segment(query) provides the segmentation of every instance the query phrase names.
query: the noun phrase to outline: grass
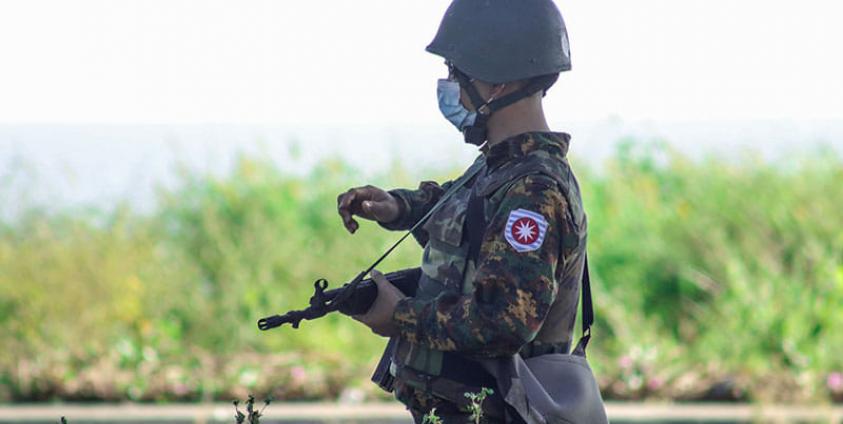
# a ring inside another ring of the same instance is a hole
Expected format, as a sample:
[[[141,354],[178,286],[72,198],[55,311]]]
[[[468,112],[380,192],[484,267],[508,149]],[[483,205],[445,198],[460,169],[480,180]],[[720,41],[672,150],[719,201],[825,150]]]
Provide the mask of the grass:
[[[144,215],[123,204],[108,212],[97,209],[59,209],[22,205],[0,186],[0,201],[25,212],[0,223],[0,401],[65,399],[80,400],[225,400],[257,393],[281,400],[384,398],[367,379],[386,343],[352,320],[338,314],[291,328],[262,333],[256,329],[257,318],[306,306],[315,279],[325,277],[336,287],[354,276],[399,236],[366,222],[353,237],[344,230],[334,208],[338,192],[370,182],[385,187],[415,187],[419,179],[395,170],[372,181],[363,181],[356,170],[336,160],[326,161],[302,178],[285,173],[274,163],[242,157],[232,173],[222,178],[184,172],[178,188],[161,190],[157,209]],[[694,162],[663,148],[629,143],[600,171],[575,165],[589,218],[589,243],[597,316],[589,357],[607,399],[726,399],[828,402],[843,401],[843,307],[843,161],[834,155],[812,154],[772,164],[747,156],[728,162],[711,159]],[[385,272],[418,265],[421,250],[409,240],[380,268]],[[459,171],[422,176],[441,181]]]

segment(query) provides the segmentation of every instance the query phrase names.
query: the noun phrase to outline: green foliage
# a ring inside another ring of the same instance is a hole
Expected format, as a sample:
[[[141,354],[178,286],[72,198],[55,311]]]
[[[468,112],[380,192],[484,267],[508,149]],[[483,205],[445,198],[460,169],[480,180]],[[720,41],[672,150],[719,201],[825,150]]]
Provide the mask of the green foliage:
[[[255,399],[253,395],[249,395],[246,404],[246,414],[245,414],[239,410],[239,401],[232,401],[235,408],[235,420],[236,424],[259,424],[260,419],[263,415],[263,411],[268,407],[271,401],[268,397],[265,401],[264,407],[257,411],[254,407]]]
[[[839,158],[832,155],[795,158],[787,163],[767,163],[745,156],[735,163],[709,160],[696,164],[666,150],[657,151],[665,157],[660,165],[653,160],[657,155],[629,146],[599,179],[584,174],[586,207],[590,214],[590,245],[596,277],[598,322],[595,335],[598,373],[627,373],[631,378],[617,394],[636,397],[672,388],[662,396],[678,396],[682,380],[733,380],[736,397],[800,399],[823,396],[822,380],[830,371],[843,369],[843,357],[826,347],[843,345],[843,334],[838,330],[843,321],[843,220],[843,170]]]
[[[423,416],[423,421],[422,419],[423,424],[443,424],[443,420],[439,417],[436,414],[436,408],[432,408],[428,413]]]
[[[158,208],[143,215],[123,205],[108,213],[96,210],[28,210],[15,219],[0,223],[0,400],[78,399],[145,400],[244,398],[248,393],[264,393],[278,399],[336,398],[348,387],[361,386],[366,396],[383,396],[365,382],[385,343],[360,324],[336,313],[292,331],[287,327],[262,334],[256,327],[257,318],[307,305],[316,278],[324,277],[337,287],[365,267],[400,236],[363,221],[356,235],[348,235],[336,213],[336,196],[350,187],[370,183],[386,187],[415,187],[418,180],[397,171],[367,181],[341,161],[326,161],[304,177],[288,175],[271,162],[241,158],[231,175],[223,177],[184,173],[178,188],[162,190]],[[589,354],[607,398],[740,398],[794,400],[843,398],[843,386],[829,382],[843,370],[843,331],[843,213],[843,161],[832,155],[812,155],[772,164],[748,157],[732,162],[709,160],[693,162],[665,149],[627,143],[601,172],[576,166],[589,218],[589,243],[598,320]],[[385,272],[418,265],[421,249],[410,239],[379,268]],[[459,171],[455,167],[449,175],[423,176],[441,181]]]
[[[469,407],[471,412],[471,419],[476,424],[480,424],[483,414],[482,409],[482,405],[486,398],[495,393],[491,388],[483,387],[480,392],[474,393],[464,393],[464,396],[469,399],[470,403]]]

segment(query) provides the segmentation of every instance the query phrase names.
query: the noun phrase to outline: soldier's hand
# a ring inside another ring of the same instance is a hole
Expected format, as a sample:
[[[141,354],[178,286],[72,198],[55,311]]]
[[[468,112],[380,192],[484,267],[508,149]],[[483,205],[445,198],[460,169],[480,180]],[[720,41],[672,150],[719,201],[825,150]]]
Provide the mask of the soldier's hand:
[[[340,194],[337,199],[338,207],[338,212],[341,217],[346,228],[352,234],[359,228],[359,224],[352,217],[356,215],[366,219],[373,220],[383,223],[388,223],[398,219],[400,211],[397,199],[387,192],[379,188],[369,185],[361,187],[353,188],[344,193]]]
[[[359,315],[352,315],[352,318],[370,327],[373,332],[384,337],[390,337],[397,334],[397,328],[392,318],[397,304],[402,299],[406,297],[402,292],[385,278],[383,274],[376,270],[372,270],[371,275],[377,286],[378,292],[375,302],[365,314]]]

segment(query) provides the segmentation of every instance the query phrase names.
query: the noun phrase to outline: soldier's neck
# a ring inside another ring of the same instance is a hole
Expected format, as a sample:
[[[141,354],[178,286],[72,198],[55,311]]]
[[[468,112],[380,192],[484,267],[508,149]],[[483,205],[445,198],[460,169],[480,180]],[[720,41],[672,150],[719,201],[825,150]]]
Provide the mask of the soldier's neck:
[[[542,109],[541,100],[530,102],[519,102],[496,112],[492,115],[487,124],[488,137],[487,147],[490,147],[513,136],[527,132],[550,131],[549,127]]]

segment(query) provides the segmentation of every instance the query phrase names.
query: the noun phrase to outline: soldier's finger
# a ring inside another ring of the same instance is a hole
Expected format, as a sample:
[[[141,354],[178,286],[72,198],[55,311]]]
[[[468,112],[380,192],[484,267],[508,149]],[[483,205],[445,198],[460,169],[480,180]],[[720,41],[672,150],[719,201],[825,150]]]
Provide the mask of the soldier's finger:
[[[338,212],[342,219],[347,230],[352,233],[356,230],[358,226],[349,208],[356,196],[356,191],[352,189],[338,197]]]
[[[348,191],[338,196],[337,203],[338,201],[338,210],[348,212],[348,210],[356,196],[356,192],[355,189],[349,189]]]
[[[343,222],[345,227],[350,233],[354,233],[358,228],[359,227],[358,223],[354,219],[349,216],[348,218],[343,217]]]
[[[357,196],[360,190],[360,187],[352,187],[347,190],[339,195],[338,195],[337,199],[338,205],[343,206],[348,206],[353,199]]]
[[[399,300],[408,297],[403,292],[390,281],[381,273],[376,270],[372,270],[372,278],[378,286],[378,296],[382,296],[386,299],[392,299]]]
[[[376,269],[372,269],[371,274],[373,282],[374,280],[377,284],[381,284],[388,283],[388,281],[382,273]]]

